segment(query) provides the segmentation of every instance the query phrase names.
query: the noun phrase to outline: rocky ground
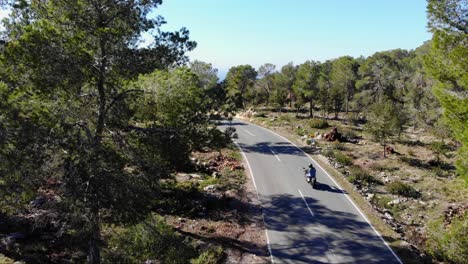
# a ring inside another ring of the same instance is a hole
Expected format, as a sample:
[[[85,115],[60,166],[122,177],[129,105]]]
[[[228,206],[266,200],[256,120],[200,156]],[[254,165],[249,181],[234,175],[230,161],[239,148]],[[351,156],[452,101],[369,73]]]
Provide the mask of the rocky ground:
[[[241,160],[237,160],[217,153],[196,153],[196,162],[206,167],[213,177],[219,177],[220,181],[203,187],[203,192],[222,201],[225,210],[206,210],[202,218],[187,218],[175,216],[166,216],[166,222],[181,234],[198,239],[201,247],[212,246],[222,246],[224,255],[222,263],[269,263],[269,255],[267,247],[262,212],[250,175],[244,175],[242,181],[224,178],[223,172],[238,170],[247,173]],[[176,177],[179,182],[200,181],[201,176],[197,174],[180,174]]]

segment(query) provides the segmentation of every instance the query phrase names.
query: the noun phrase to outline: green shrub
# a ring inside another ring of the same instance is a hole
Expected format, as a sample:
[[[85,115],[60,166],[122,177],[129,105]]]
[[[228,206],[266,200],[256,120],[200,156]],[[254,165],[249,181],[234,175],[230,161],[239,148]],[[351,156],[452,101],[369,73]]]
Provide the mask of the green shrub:
[[[327,121],[323,119],[313,119],[309,121],[309,125],[311,128],[322,129],[329,127],[329,125]]]
[[[350,168],[350,172],[349,181],[354,184],[369,185],[373,183],[380,183],[380,182],[366,171],[361,168],[362,167],[357,166],[353,166]]]
[[[265,112],[256,112],[253,116],[253,117],[262,118],[266,118],[267,116]]]
[[[406,197],[418,198],[422,195],[421,194],[411,186],[402,182],[398,181],[396,181],[391,183],[387,186],[387,190],[391,193],[395,195],[400,195]]]
[[[331,145],[332,149],[337,150],[343,151],[347,149],[346,148],[344,144],[337,141],[333,142]]]
[[[324,148],[323,150],[322,148],[321,154],[325,156],[326,157],[330,158],[334,158],[334,153],[333,149],[329,148]]]
[[[342,136],[342,138],[343,138],[348,141],[355,139],[358,137],[356,133],[351,129],[346,129],[341,132]]]
[[[165,224],[164,219],[160,216],[153,214],[143,222],[127,228],[122,228],[116,229],[114,234],[107,240],[108,244],[106,249],[103,252],[103,263],[143,263],[147,260],[159,260],[163,263],[186,263],[188,259],[196,258],[198,255],[195,248],[185,242],[184,237],[176,234],[169,226]]]
[[[198,188],[201,190],[207,186],[211,185],[220,184],[221,182],[219,178],[215,178],[211,176],[199,183]]]
[[[433,166],[432,171],[436,176],[440,177],[444,177],[448,175],[448,172],[445,170],[439,167],[434,167]]]
[[[427,251],[435,258],[440,261],[443,261],[449,263],[465,263],[468,258],[468,212],[466,212],[462,215],[454,218],[449,225],[445,225],[442,219],[436,220],[428,224],[428,239],[426,243]]]
[[[388,203],[393,200],[392,199],[391,197],[381,196],[375,195],[373,199],[370,201],[378,207],[381,208],[388,208]]]
[[[208,250],[204,251],[199,257],[190,261],[191,264],[215,264],[219,262],[222,257],[223,251],[221,247],[210,247],[212,248],[208,248]]]
[[[283,115],[279,115],[277,119],[278,121],[283,122],[289,122],[289,123],[293,121],[293,117],[289,116],[291,115],[285,114],[281,114]]]
[[[297,127],[299,128],[296,128],[296,134],[300,135],[298,136],[303,136],[308,134],[307,130],[301,127]]]
[[[399,168],[397,167],[392,167],[384,164],[378,163],[373,163],[369,165],[369,168],[376,171],[386,171],[391,172],[399,170]]]
[[[443,155],[445,156],[449,150],[449,149],[447,145],[440,141],[434,141],[436,142],[432,142],[430,146],[430,149],[435,153],[437,161],[439,161],[440,160],[440,156]]]
[[[339,151],[334,151],[334,156],[337,162],[343,165],[347,166],[352,165],[352,161],[351,158]]]

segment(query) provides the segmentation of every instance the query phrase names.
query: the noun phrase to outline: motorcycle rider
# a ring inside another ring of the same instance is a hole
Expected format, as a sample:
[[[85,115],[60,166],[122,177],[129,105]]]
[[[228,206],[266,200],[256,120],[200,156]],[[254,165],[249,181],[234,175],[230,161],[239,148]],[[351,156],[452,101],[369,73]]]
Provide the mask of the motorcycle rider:
[[[316,177],[316,170],[312,163],[310,163],[307,170],[306,174],[308,182],[309,182],[314,178]]]

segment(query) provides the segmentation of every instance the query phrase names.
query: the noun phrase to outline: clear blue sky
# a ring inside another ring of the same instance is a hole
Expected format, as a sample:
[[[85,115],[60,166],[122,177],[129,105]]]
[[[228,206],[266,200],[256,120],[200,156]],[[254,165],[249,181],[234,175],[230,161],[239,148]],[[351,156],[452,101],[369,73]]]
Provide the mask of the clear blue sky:
[[[279,67],[291,61],[298,64],[310,59],[322,61],[345,55],[356,57],[361,55],[368,56],[376,52],[398,48],[413,49],[432,37],[427,31],[426,0],[163,0],[163,4],[155,11],[169,22],[162,29],[173,30],[186,26],[190,31],[191,39],[197,41],[198,47],[188,55],[192,58],[211,63],[222,72],[227,70],[232,66],[247,64],[257,67],[267,62],[275,64]]]

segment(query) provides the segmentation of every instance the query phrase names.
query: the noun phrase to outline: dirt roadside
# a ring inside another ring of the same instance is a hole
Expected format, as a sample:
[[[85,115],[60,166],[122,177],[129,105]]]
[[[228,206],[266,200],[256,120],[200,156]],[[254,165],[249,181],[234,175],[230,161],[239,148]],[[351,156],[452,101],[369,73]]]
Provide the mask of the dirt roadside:
[[[199,216],[194,217],[166,216],[166,223],[183,236],[190,237],[196,240],[197,248],[202,250],[207,248],[222,247],[223,253],[222,263],[271,263],[267,245],[261,205],[251,176],[245,160],[239,158],[235,160],[223,155],[212,153],[196,157],[206,164],[214,164],[214,174],[219,173],[219,178],[215,178],[217,183],[204,187],[202,192],[205,196],[203,203],[208,199],[217,204],[214,208],[208,208]],[[198,176],[192,174],[192,181],[197,181]],[[241,180],[234,180],[234,175],[240,176]]]

